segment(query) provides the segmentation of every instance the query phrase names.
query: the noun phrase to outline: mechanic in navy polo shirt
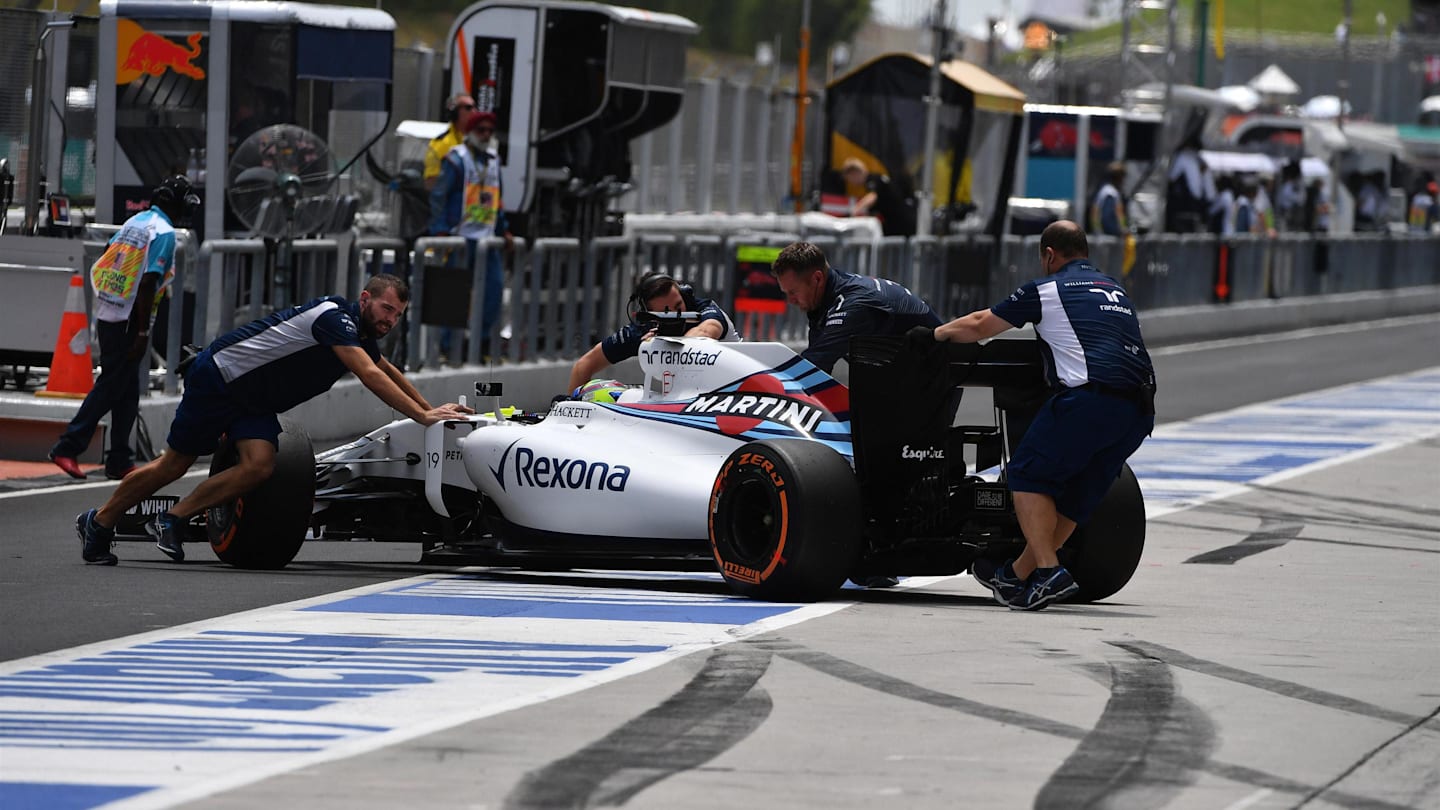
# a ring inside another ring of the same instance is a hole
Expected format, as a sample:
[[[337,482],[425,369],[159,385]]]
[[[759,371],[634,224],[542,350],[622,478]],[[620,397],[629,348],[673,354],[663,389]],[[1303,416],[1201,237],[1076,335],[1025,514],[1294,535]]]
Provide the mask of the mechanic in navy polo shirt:
[[[836,362],[847,355],[851,338],[855,336],[899,336],[916,327],[934,328],[942,322],[924,301],[899,284],[888,280],[841,272],[831,268],[822,250],[811,242],[796,242],[782,249],[772,264],[771,272],[790,304],[806,311],[809,323],[808,346],[800,355],[828,374],[832,372]],[[886,588],[898,584],[897,578],[885,575],[871,575],[855,583],[870,588]]]
[[[918,329],[908,336],[913,345],[932,341],[975,342],[1033,322],[1045,357],[1048,381],[1055,392],[1042,407],[1013,454],[1006,476],[1026,543],[1025,551],[1015,560],[999,565],[987,560],[977,561],[970,572],[1011,609],[1036,610],[1074,594],[1079,588],[1056,554],[1077,525],[1085,522],[1154,425],[1155,376],[1134,309],[1122,285],[1089,262],[1086,234],[1074,222],[1060,221],[1047,226],[1040,238],[1040,259],[1046,278],[1028,282],[996,306],[958,318],[931,331]]]
[[[726,342],[739,342],[741,338],[728,314],[710,299],[698,298],[689,286],[664,273],[652,271],[638,280],[629,299],[629,323],[599,342],[573,364],[569,380],[569,390],[574,392],[606,368],[637,355],[642,342],[656,335],[656,322],[646,317],[646,312],[698,312],[699,322],[684,332],[684,337],[704,337]]]
[[[183,561],[183,522],[208,508],[237,497],[264,482],[273,472],[281,429],[277,415],[329,390],[348,371],[388,405],[425,426],[474,411],[452,403],[433,408],[406,377],[380,354],[378,343],[395,325],[409,303],[409,290],[403,279],[383,273],[370,279],[355,303],[338,296],[324,297],[271,314],[220,337],[200,353],[185,377],[185,389],[161,456],[125,478],[103,507],[82,513],[75,522],[86,564],[114,565],[118,560],[110,550],[115,522],[125,511],[182,476],[199,456],[215,452],[223,435],[235,442],[238,464],[207,479],[165,513],[157,515],[145,525],[162,552],[177,562]]]
[[[840,272],[830,267],[822,250],[810,242],[796,242],[783,249],[772,264],[772,272],[788,301],[806,312],[809,320],[809,341],[801,356],[828,374],[832,371],[836,362],[847,355],[851,336],[901,336],[915,326],[938,327],[942,322],[926,303],[903,286],[888,280]]]

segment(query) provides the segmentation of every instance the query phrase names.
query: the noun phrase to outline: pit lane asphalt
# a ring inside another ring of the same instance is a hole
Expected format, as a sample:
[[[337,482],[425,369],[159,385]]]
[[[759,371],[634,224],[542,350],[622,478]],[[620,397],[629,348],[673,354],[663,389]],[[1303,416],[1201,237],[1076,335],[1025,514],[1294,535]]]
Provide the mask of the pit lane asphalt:
[[[1153,521],[1142,576],[1107,603],[1029,616],[998,609],[963,577],[924,592],[867,593],[847,611],[718,649],[575,695],[461,726],[379,751],[281,776],[194,803],[201,807],[544,807],[626,803],[630,807],[954,807],[1073,807],[1089,803],[1141,807],[1439,807],[1434,764],[1440,757],[1436,574],[1440,574],[1440,443],[1431,440]],[[0,499],[5,564],[0,581],[4,660],[416,574],[413,546],[316,543],[286,572],[231,572],[190,546],[195,563],[174,567],[146,544],[121,544],[119,568],[98,570],[79,564],[72,516],[109,491],[99,487]],[[1440,325],[1433,320],[1157,353],[1162,422],[1433,365]],[[1248,565],[1179,567],[1188,557],[1250,537],[1292,516],[1320,516],[1287,556]],[[744,695],[718,712],[708,684]],[[676,748],[683,737],[703,750]]]
[[[115,569],[82,565],[73,528],[75,515],[104,501],[114,485],[70,485],[60,476],[57,491],[0,497],[0,616],[4,616],[0,661],[46,652],[441,569],[414,564],[419,552],[414,545],[328,542],[306,545],[292,565],[280,572],[236,571],[220,564],[203,545],[187,544],[188,561],[181,567],[170,563],[148,542],[121,542],[115,550],[122,562]],[[1363,328],[1323,329],[1194,347],[1170,347],[1154,351],[1160,386],[1156,409],[1163,423],[1332,386],[1424,368],[1437,363],[1436,345],[1440,345],[1440,320],[1431,317],[1382,322]],[[165,491],[182,494],[194,486],[194,479],[184,479]]]

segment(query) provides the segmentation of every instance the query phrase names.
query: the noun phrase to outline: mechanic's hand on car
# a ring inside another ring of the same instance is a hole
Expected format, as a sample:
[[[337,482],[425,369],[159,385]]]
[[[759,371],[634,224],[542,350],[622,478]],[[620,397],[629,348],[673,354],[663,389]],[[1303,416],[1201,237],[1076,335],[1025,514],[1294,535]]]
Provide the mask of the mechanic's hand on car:
[[[425,413],[423,418],[418,421],[427,426],[451,419],[462,419],[467,415],[476,413],[473,408],[455,403],[447,403],[430,410]]]
[[[931,327],[917,325],[908,330],[905,336],[905,344],[907,349],[913,351],[923,351],[932,348],[939,341],[935,329]]]

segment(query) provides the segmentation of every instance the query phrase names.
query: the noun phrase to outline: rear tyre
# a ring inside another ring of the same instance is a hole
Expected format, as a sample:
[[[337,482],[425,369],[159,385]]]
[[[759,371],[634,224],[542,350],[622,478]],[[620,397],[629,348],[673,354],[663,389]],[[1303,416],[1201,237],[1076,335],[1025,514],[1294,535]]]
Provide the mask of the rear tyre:
[[[861,545],[861,515],[859,487],[848,460],[820,442],[801,440],[750,442],[729,455],[716,479],[710,500],[709,535],[712,551],[723,577],[734,591],[753,598],[775,601],[815,601],[827,598],[842,586],[859,557]]]
[[[1080,589],[1068,602],[1088,602],[1103,599],[1116,593],[1130,580],[1137,568],[1143,550],[1146,531],[1145,507],[1139,484],[1129,465],[1125,464],[1117,478],[1086,524],[1077,528],[1059,552],[1060,561],[1071,573]]]
[[[284,568],[297,554],[306,537],[314,502],[315,486],[315,461],[312,442],[306,431],[297,422],[281,417],[282,430],[273,474],[259,486],[232,501],[211,508],[207,513],[206,531],[211,546],[219,560],[239,568],[271,570]],[[212,476],[235,465],[239,459],[235,447],[227,438],[215,454],[209,471]]]

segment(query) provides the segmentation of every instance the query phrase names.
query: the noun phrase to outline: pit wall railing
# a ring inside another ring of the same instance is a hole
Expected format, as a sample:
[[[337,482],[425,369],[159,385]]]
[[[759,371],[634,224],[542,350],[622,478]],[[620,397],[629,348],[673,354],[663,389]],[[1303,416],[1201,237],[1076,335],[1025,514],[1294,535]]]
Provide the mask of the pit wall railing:
[[[805,313],[748,295],[756,268],[736,260],[742,246],[780,247],[802,238],[819,245],[835,268],[887,278],[906,285],[946,319],[994,304],[1039,272],[1039,237],[884,237],[780,233],[716,234],[647,234],[597,238],[586,243],[564,237],[514,242],[513,250],[504,254],[502,240],[489,240],[466,267],[464,239],[428,236],[413,243],[347,234],[337,238],[296,240],[287,257],[260,239],[218,239],[198,243],[186,232],[178,241],[174,293],[162,316],[152,387],[168,395],[178,392],[177,366],[185,343],[204,344],[234,327],[272,311],[326,294],[355,299],[369,275],[391,271],[411,281],[413,300],[401,324],[382,345],[395,364],[413,370],[476,362],[513,365],[574,360],[623,323],[632,283],[646,272],[661,271],[693,284],[699,294],[725,306],[745,339],[805,344],[809,330]],[[1092,262],[1121,281],[1142,317],[1154,310],[1369,291],[1440,285],[1440,237],[1432,235],[1365,235],[1319,238],[1285,235],[1220,238],[1204,235],[1165,235],[1125,240],[1102,237],[1090,239]],[[484,252],[491,249],[503,252],[504,284],[500,318],[483,334],[480,321],[486,297]],[[103,232],[92,232],[85,249],[87,266],[104,251]]]

